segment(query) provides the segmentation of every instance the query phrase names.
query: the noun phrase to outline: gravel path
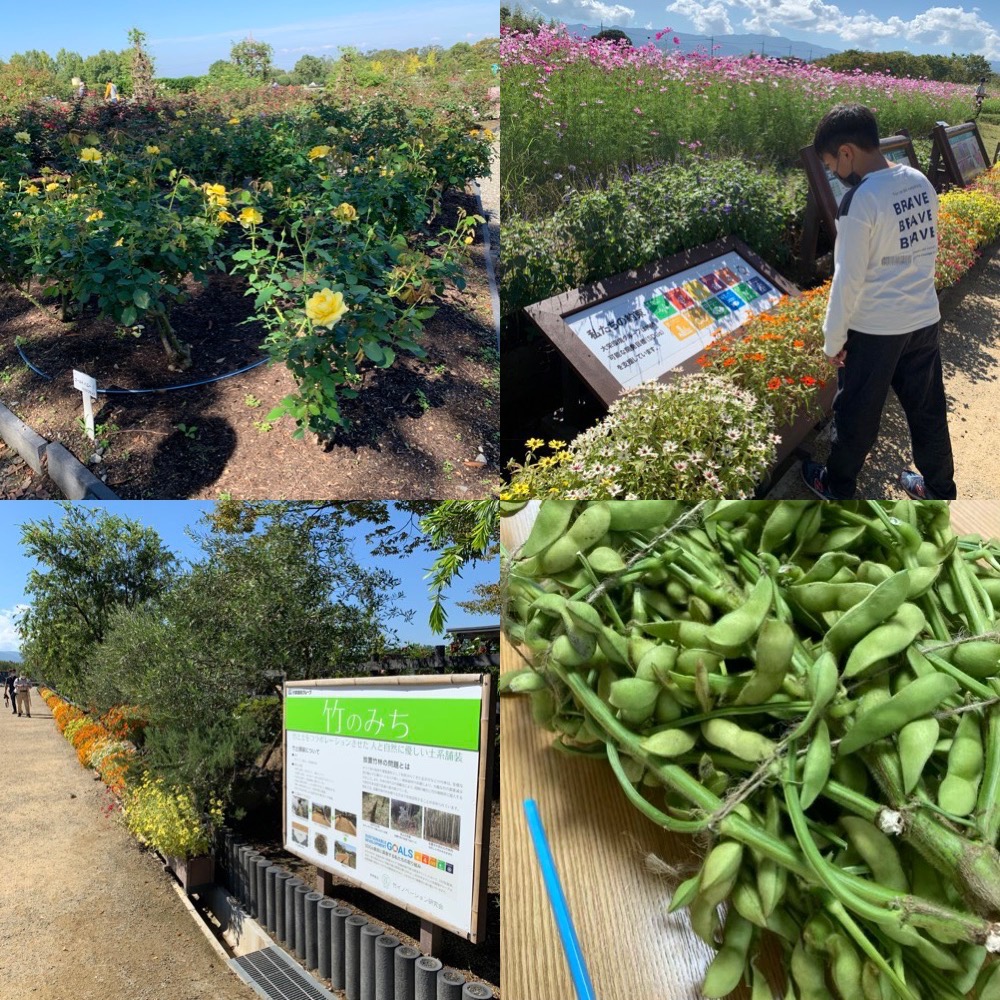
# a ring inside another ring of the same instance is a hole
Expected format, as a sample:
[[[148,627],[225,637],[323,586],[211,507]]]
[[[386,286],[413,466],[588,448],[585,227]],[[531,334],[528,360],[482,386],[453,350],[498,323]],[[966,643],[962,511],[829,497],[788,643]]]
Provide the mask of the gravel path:
[[[498,262],[500,245],[500,193],[499,170],[499,121],[488,123],[488,127],[493,129],[497,136],[493,146],[490,175],[479,179],[483,204],[488,213],[491,249],[495,268]]]
[[[943,309],[940,337],[943,368],[949,411],[949,427],[955,460],[957,490],[960,498],[995,498],[1000,495],[996,480],[998,443],[996,404],[1000,367],[1000,332],[995,321],[1000,305],[1000,244],[988,250],[976,272],[966,278]],[[906,497],[897,482],[901,468],[913,468],[907,423],[894,394],[890,393],[882,418],[879,440],[866,462],[858,482],[858,496],[875,499],[893,499]],[[768,494],[768,498],[813,498],[802,482],[797,461]],[[806,440],[801,447],[823,461],[830,451],[829,425]]]
[[[72,748],[59,734],[37,691],[32,691],[33,718],[18,718],[0,704],[0,744],[5,764],[0,797],[0,1000],[166,1000],[252,1000],[256,995],[220,962],[169,883],[156,858],[140,849],[115,819],[103,815],[103,786],[78,764]]]

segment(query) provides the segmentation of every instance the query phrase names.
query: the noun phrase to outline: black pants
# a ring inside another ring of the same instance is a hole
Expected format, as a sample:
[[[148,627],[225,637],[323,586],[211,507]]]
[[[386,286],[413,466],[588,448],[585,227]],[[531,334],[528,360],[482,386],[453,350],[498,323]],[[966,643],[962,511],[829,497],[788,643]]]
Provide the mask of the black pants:
[[[915,465],[924,478],[928,499],[954,499],[957,494],[938,339],[938,327],[937,323],[908,334],[885,336],[848,331],[846,365],[838,371],[838,391],[834,401],[833,445],[827,464],[827,488],[838,500],[855,498],[857,477],[878,436],[882,412],[890,386],[899,399],[909,426]]]

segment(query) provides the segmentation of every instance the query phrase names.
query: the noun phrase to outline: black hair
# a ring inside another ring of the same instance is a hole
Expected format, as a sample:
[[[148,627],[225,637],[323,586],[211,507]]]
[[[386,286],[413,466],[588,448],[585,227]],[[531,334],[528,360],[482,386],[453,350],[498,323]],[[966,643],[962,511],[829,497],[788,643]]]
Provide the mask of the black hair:
[[[836,155],[841,145],[850,143],[867,152],[879,149],[880,139],[878,127],[874,113],[868,107],[858,104],[841,104],[832,108],[823,118],[817,127],[814,138],[813,147],[817,155]]]

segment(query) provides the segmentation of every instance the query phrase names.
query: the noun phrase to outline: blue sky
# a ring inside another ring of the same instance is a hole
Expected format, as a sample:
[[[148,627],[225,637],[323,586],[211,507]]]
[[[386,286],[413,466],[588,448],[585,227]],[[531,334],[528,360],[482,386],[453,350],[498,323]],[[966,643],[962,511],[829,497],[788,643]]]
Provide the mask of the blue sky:
[[[19,649],[20,643],[13,622],[18,607],[25,603],[24,582],[35,563],[22,554],[20,546],[20,526],[27,521],[49,518],[58,523],[62,516],[62,507],[53,501],[0,502],[0,558],[4,567],[0,579],[0,650]],[[432,633],[427,624],[431,604],[424,577],[434,557],[426,552],[385,560],[373,560],[364,542],[364,528],[356,529],[355,555],[360,563],[388,569],[401,583],[400,587],[406,595],[403,605],[416,611],[412,623],[398,622],[396,626],[400,641],[434,644],[444,641]],[[213,508],[210,502],[184,501],[121,501],[117,502],[83,504],[137,520],[155,529],[170,549],[183,559],[194,560],[200,557],[200,548],[185,535],[185,528],[196,525],[205,511]],[[489,617],[473,616],[456,606],[455,601],[468,598],[476,583],[496,582],[499,571],[499,561],[467,569],[448,593],[448,626],[457,627],[491,623]],[[400,515],[397,522],[402,524],[408,515]]]
[[[536,0],[521,5],[535,8],[544,15],[567,23],[612,24],[628,27],[666,28],[705,35],[739,34],[782,35],[794,40],[811,41],[837,49],[856,48],[882,51],[904,49],[916,53],[978,53],[992,60],[1000,60],[1000,8],[992,4],[976,6],[909,0],[842,0],[832,3],[815,0],[678,0],[666,3],[634,0],[618,3],[605,0]]]
[[[146,4],[114,0],[86,3],[52,0],[44,5],[4,3],[0,48],[0,59],[8,59],[12,53],[33,49],[45,50],[54,56],[61,47],[85,56],[103,49],[120,50],[128,46],[127,31],[135,25],[146,33],[158,76],[201,75],[214,60],[228,58],[231,44],[249,35],[273,45],[275,65],[289,71],[302,54],[336,55],[338,46],[402,49],[434,44],[449,47],[457,42],[499,35],[499,4],[494,0],[421,0],[415,4],[396,0],[300,0],[288,5],[250,0],[176,0]]]

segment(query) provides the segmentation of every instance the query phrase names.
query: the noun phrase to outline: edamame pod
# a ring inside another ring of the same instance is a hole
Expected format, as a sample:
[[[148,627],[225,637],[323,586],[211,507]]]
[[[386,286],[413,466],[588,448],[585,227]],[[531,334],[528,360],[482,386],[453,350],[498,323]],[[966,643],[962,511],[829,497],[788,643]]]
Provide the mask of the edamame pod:
[[[806,716],[792,734],[791,739],[797,739],[809,731],[835,696],[839,682],[839,672],[835,656],[828,651],[821,654],[810,667],[807,676],[807,683],[812,702]]]
[[[737,697],[735,705],[763,704],[780,689],[791,664],[795,645],[795,632],[786,622],[768,618],[761,628],[756,647],[756,667]]]
[[[656,499],[652,500],[608,501],[610,519],[609,526],[611,531],[639,531],[664,526],[670,522],[679,505],[677,500]]]
[[[979,718],[975,711],[970,711],[963,714],[949,752],[947,773],[939,788],[938,803],[945,811],[957,816],[968,816],[975,808],[979,784],[982,778],[984,763],[984,751]]]
[[[803,809],[808,808],[820,794],[828,781],[833,758],[829,729],[825,720],[819,719],[803,763],[802,786],[800,793],[800,801]]]
[[[955,647],[951,660],[957,667],[974,678],[983,679],[993,676],[1000,672],[1000,644],[981,640],[963,643]]]
[[[907,723],[924,716],[940,708],[945,699],[956,693],[959,688],[958,682],[948,675],[935,674],[918,678],[897,694],[868,711],[861,713],[841,741],[838,750],[838,756],[846,756],[901,729]]]
[[[801,1000],[829,1000],[830,994],[826,984],[825,963],[811,951],[807,951],[800,940],[795,946],[792,954],[791,965],[792,976],[798,988]]]
[[[640,741],[640,745],[644,751],[662,757],[672,757],[687,753],[693,748],[696,742],[696,736],[693,731],[682,729],[664,729],[650,735]]]
[[[890,620],[872,630],[854,646],[848,658],[844,671],[844,678],[857,676],[870,668],[880,661],[896,655],[905,650],[926,627],[926,620],[922,611],[917,605],[904,602]]]
[[[933,752],[940,734],[940,725],[936,717],[914,720],[902,727],[898,736],[899,755],[901,763],[904,787],[904,791],[908,796],[913,791],[920,779],[926,764]]]
[[[572,517],[577,501],[548,499],[542,501],[528,537],[519,554],[520,558],[526,559],[543,552],[564,535]]]
[[[905,568],[881,583],[860,603],[844,614],[829,631],[824,638],[824,646],[838,656],[879,624],[894,614],[905,601],[909,588],[909,573]]]
[[[762,575],[758,579],[750,596],[744,605],[725,615],[711,627],[707,633],[707,638],[712,645],[724,649],[738,649],[759,631],[766,618],[774,599],[774,586],[770,576]]]
[[[846,815],[841,817],[841,824],[844,828],[851,844],[868,866],[875,881],[902,894],[906,894],[910,890],[897,849],[890,838],[869,821],[857,816]]]
[[[787,501],[775,503],[764,525],[759,548],[760,552],[773,552],[792,535],[800,519],[815,501]]]
[[[723,944],[708,968],[702,990],[706,998],[722,998],[736,988],[742,978],[753,935],[753,925],[731,908],[727,916]]]
[[[776,746],[773,741],[759,733],[743,729],[726,719],[716,718],[701,723],[702,732],[706,740],[714,746],[726,750],[742,760],[755,763],[774,755]]]
[[[721,500],[714,509],[705,517],[705,521],[712,522],[732,523],[738,521],[751,514],[759,511],[770,505],[768,501],[744,500]]]
[[[788,599],[804,610],[814,613],[833,611],[845,611],[859,603],[874,590],[874,585],[867,583],[852,583],[836,584],[825,582],[819,583],[796,584],[788,588]]]
[[[842,1000],[855,1000],[863,995],[861,980],[862,963],[857,951],[845,934],[835,933],[828,940],[828,949],[831,959],[831,977]]]
[[[573,523],[566,534],[554,542],[542,553],[541,560],[542,566],[547,573],[557,574],[571,568],[574,564],[580,552],[585,552],[596,545],[608,530],[610,522],[610,512],[607,502],[598,502],[586,507]]]
[[[620,710],[623,718],[636,723],[641,722],[650,717],[654,710],[660,690],[659,684],[634,677],[618,679],[610,684],[609,699],[612,706]]]
[[[853,568],[859,566],[860,558],[852,553],[838,552],[828,552],[821,555],[812,566],[799,580],[798,584],[807,584],[815,582],[828,582],[840,571],[845,568]]]
[[[591,551],[587,557],[587,562],[595,573],[604,576],[620,572],[627,566],[618,551],[607,546],[599,546]]]

